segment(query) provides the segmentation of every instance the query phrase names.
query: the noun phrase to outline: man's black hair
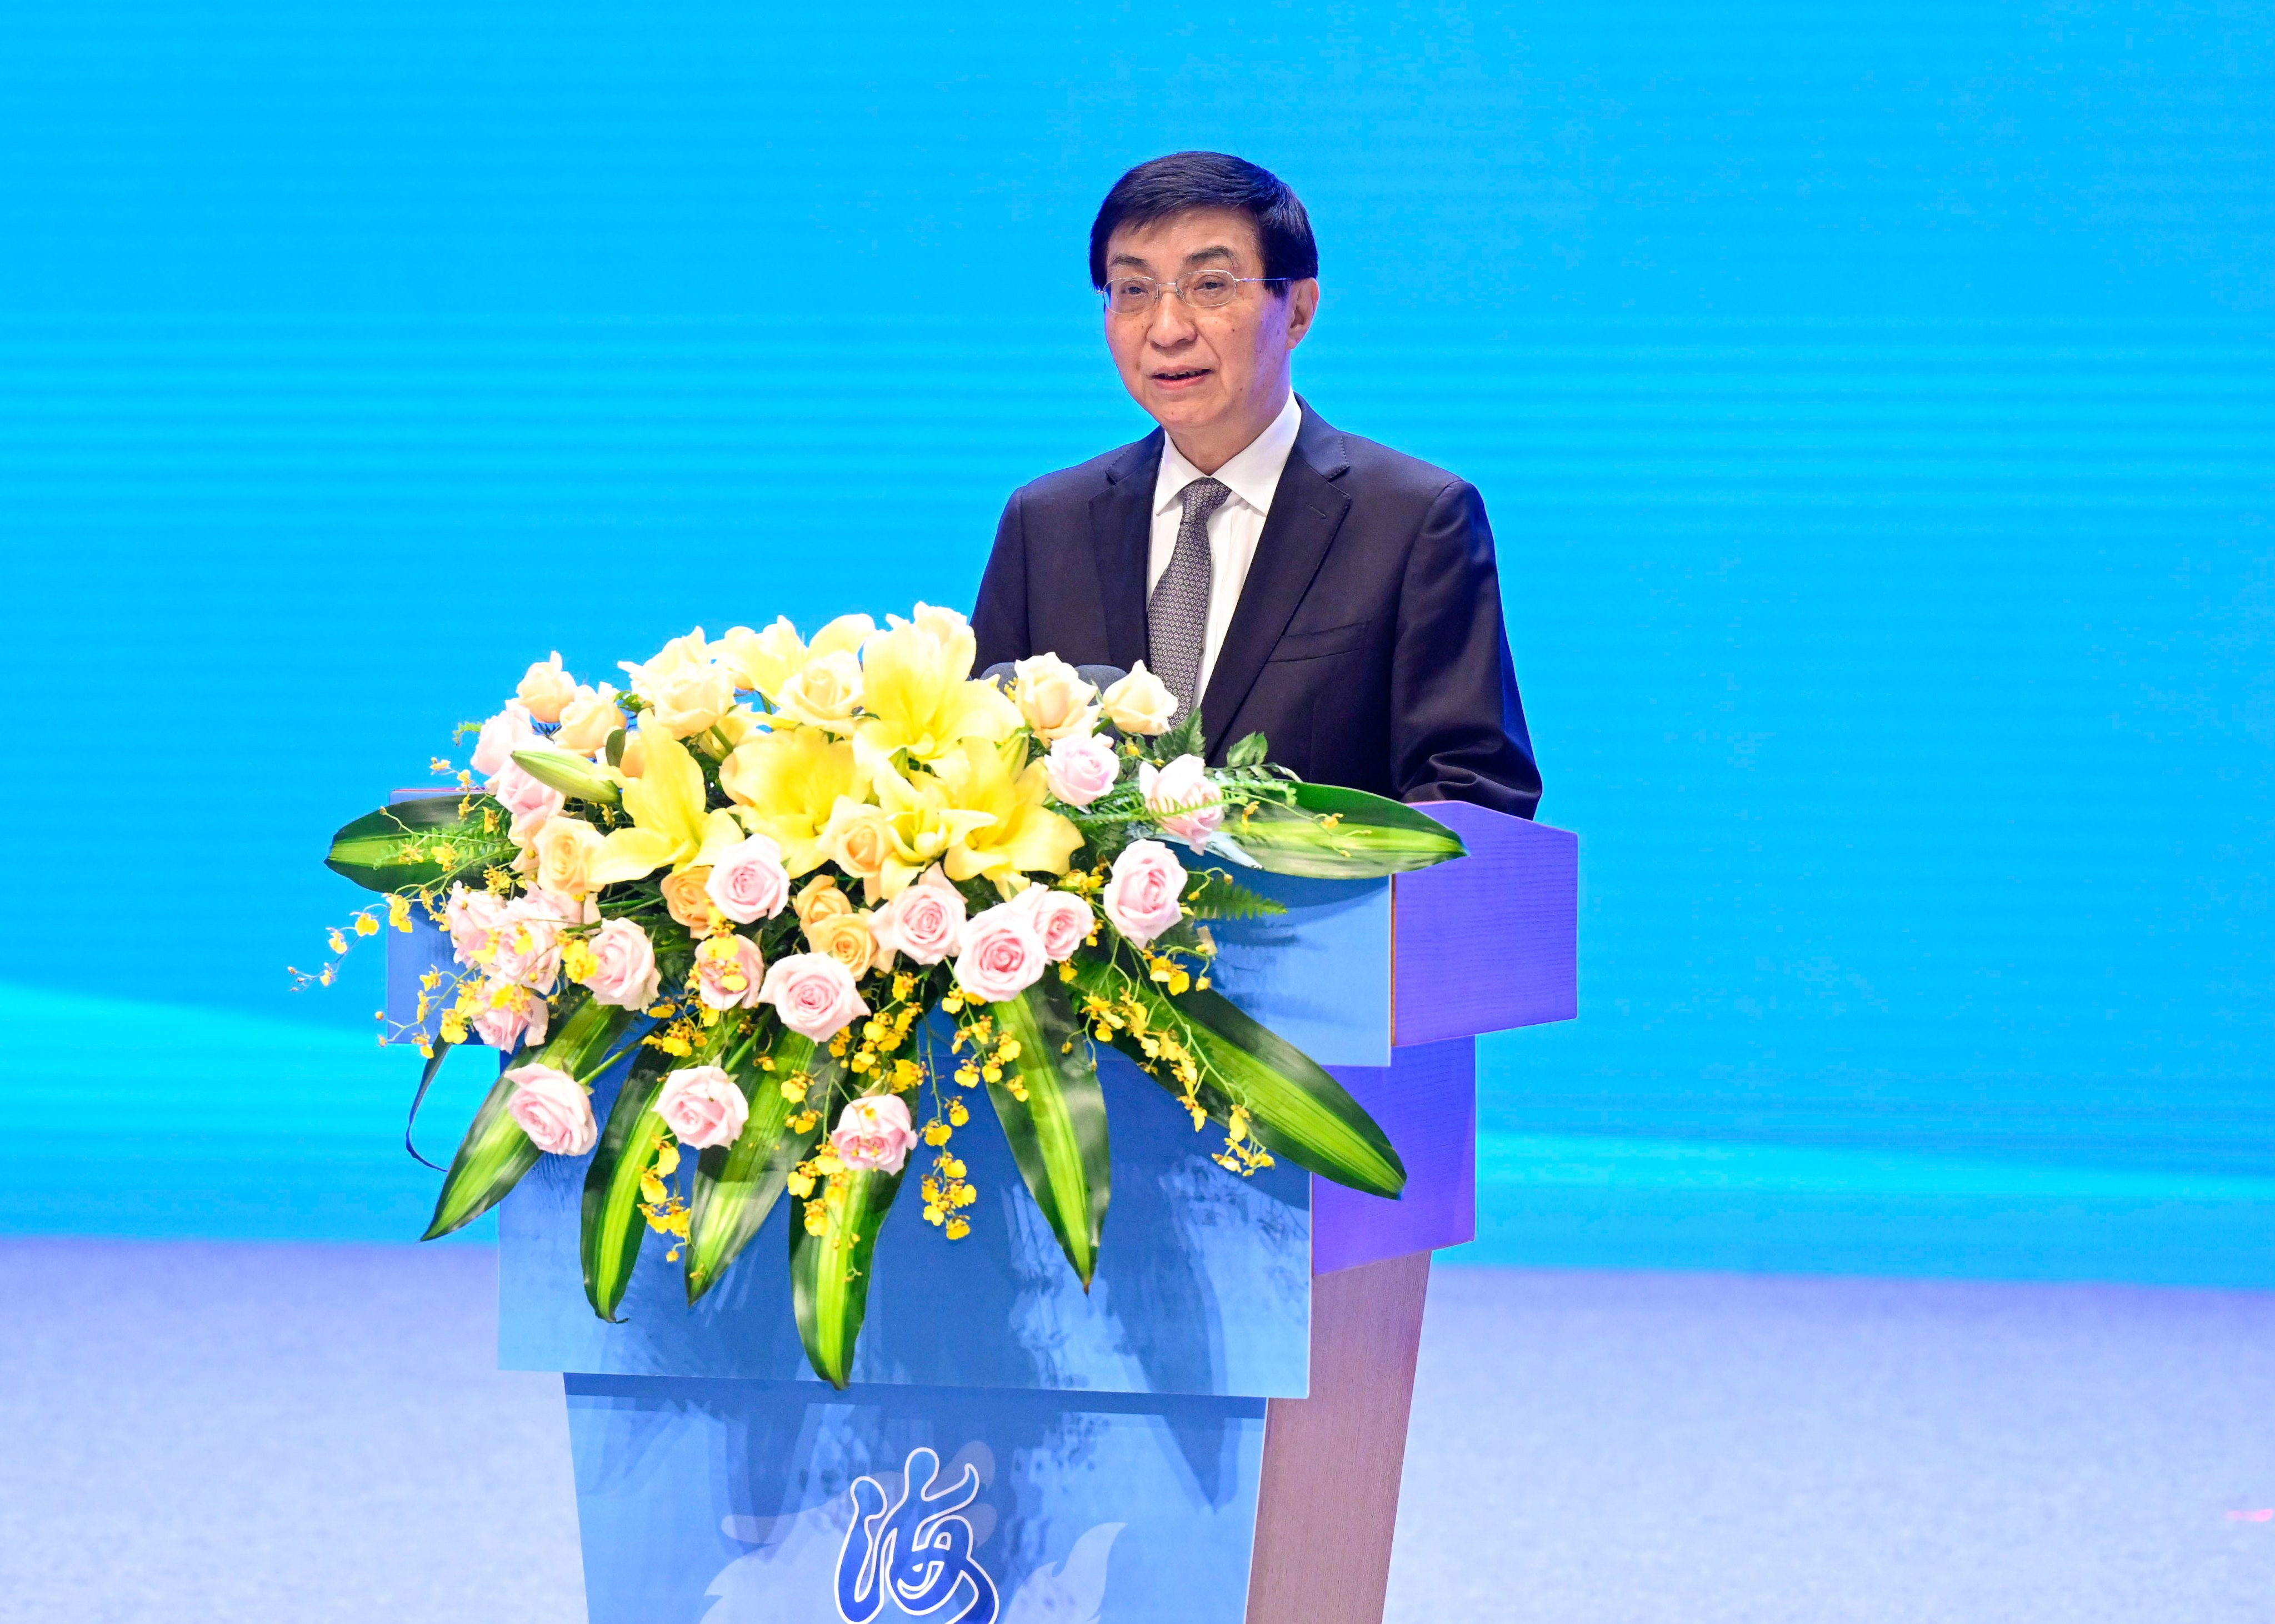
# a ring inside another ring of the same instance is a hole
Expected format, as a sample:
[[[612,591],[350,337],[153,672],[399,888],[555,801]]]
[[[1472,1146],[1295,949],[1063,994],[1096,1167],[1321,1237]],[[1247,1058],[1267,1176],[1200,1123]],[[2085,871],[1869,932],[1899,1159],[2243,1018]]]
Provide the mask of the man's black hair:
[[[1270,171],[1233,155],[1206,151],[1187,151],[1156,158],[1130,170],[1112,187],[1100,208],[1090,235],[1090,271],[1094,288],[1105,287],[1107,247],[1113,232],[1124,226],[1143,227],[1195,209],[1219,208],[1241,213],[1252,222],[1260,239],[1264,275],[1274,280],[1273,291],[1285,298],[1289,282],[1318,276],[1317,247],[1305,209],[1292,190]]]

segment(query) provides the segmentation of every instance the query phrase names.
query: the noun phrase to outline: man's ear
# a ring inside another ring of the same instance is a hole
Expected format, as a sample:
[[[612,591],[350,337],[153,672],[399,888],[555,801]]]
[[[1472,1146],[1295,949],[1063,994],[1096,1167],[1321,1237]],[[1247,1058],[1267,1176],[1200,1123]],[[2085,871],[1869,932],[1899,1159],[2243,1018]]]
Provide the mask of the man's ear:
[[[1320,285],[1316,278],[1306,278],[1293,283],[1289,291],[1289,312],[1288,343],[1291,350],[1303,340],[1313,322],[1320,300]]]

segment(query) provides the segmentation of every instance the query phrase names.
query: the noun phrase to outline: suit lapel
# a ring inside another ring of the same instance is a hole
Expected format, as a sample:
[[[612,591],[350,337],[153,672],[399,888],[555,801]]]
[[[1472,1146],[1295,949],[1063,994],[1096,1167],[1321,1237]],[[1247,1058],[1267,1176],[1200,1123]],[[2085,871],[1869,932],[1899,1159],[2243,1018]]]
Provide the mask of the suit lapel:
[[[1319,569],[1350,506],[1349,499],[1333,481],[1348,468],[1341,436],[1304,404],[1303,424],[1273,499],[1248,575],[1200,706],[1213,759],[1235,741],[1230,727]]]
[[[1128,670],[1147,655],[1146,592],[1153,499],[1164,435],[1160,429],[1128,448],[1107,469],[1106,486],[1092,497],[1090,506],[1093,559],[1098,570],[1109,662]]]

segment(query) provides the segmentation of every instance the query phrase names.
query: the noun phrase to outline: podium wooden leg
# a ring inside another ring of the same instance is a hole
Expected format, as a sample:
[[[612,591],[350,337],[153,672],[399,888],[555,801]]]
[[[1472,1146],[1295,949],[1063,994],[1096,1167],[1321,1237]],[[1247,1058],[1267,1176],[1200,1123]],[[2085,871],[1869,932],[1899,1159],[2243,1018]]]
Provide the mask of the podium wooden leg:
[[[1310,1397],[1269,1401],[1246,1624],[1381,1624],[1431,1254],[1424,1250],[1314,1277],[1311,1312]]]

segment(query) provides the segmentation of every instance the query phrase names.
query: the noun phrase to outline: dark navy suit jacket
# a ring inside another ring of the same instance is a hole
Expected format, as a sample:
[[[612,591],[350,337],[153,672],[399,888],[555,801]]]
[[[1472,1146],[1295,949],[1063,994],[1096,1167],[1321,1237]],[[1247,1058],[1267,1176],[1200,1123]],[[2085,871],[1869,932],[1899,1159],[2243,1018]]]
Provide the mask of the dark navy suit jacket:
[[[1251,731],[1266,735],[1272,757],[1306,778],[1409,800],[1461,799],[1529,818],[1541,794],[1504,629],[1492,538],[1478,491],[1452,474],[1327,425],[1305,404],[1299,434],[1277,488],[1245,584],[1200,705],[1212,762]],[[1142,441],[1022,487],[1008,502],[972,616],[979,668],[1048,651],[1073,663],[1132,667],[1148,650],[1146,598],[1153,500],[1164,435],[1159,428]]]

